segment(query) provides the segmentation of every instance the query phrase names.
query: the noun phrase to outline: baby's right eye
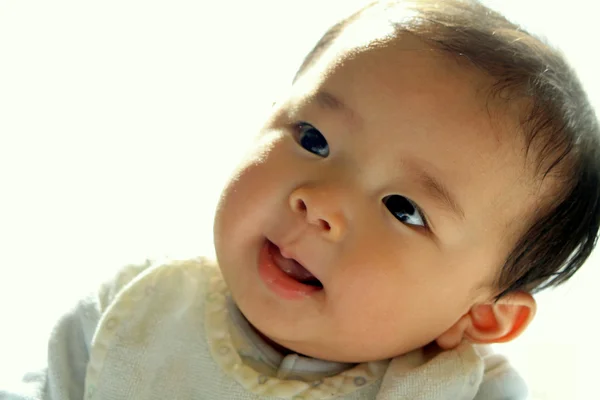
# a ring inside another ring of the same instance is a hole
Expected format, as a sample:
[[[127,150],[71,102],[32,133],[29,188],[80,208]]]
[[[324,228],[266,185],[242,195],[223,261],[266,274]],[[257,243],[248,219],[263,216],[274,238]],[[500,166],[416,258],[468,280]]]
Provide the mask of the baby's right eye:
[[[329,146],[324,136],[313,126],[305,122],[301,122],[296,125],[296,139],[301,146],[306,150],[314,154],[324,158],[329,155]]]

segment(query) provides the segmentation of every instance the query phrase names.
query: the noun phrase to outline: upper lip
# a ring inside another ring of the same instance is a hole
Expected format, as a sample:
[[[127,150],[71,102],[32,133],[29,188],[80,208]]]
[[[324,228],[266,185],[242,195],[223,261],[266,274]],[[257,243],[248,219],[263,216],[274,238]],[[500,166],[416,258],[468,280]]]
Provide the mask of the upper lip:
[[[281,254],[286,258],[295,260],[297,262],[308,271],[317,279],[321,281],[311,268],[307,265],[305,261],[297,252],[292,249],[292,246],[287,245],[282,245],[272,240],[268,239],[276,246],[279,248]]]

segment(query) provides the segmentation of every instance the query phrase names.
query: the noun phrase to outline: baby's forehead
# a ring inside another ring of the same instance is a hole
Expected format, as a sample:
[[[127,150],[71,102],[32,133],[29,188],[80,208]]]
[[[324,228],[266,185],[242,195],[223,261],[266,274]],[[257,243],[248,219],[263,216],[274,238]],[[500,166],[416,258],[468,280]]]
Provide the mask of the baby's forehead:
[[[343,86],[347,85],[365,88],[371,86],[388,95],[401,94],[405,91],[421,88],[421,93],[425,96],[432,92],[427,90],[429,82],[436,81],[438,90],[453,91],[461,95],[478,96],[482,101],[478,109],[486,107],[489,93],[498,81],[482,70],[471,65],[467,59],[454,56],[441,50],[409,33],[397,33],[380,37],[358,36],[350,36],[347,40],[343,34],[314,62],[310,68],[301,75],[299,80],[308,81],[310,85],[321,84]]]
[[[297,82],[295,96],[303,101],[317,101],[335,106],[341,105],[375,124],[387,123],[391,127],[398,124],[392,123],[395,117],[402,115],[406,122],[417,122],[420,118],[426,127],[445,124],[479,124],[479,131],[488,131],[492,134],[490,144],[496,146],[510,139],[517,142],[521,140],[520,111],[528,105],[527,100],[510,101],[497,101],[492,92],[496,80],[487,74],[463,61],[441,52],[412,35],[404,35],[399,37],[373,40],[367,45],[354,46],[350,45],[334,47],[321,57],[320,61]]]

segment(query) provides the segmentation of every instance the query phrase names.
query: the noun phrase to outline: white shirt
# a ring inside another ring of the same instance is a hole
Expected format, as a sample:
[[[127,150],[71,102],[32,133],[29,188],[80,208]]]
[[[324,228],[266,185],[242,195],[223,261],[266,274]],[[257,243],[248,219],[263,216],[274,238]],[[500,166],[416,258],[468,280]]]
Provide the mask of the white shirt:
[[[44,371],[27,374],[19,386],[11,390],[0,390],[0,399],[107,399],[267,399],[345,399],[349,400],[444,399],[525,399],[527,391],[524,382],[502,357],[467,343],[428,359],[421,349],[389,360],[352,365],[325,362],[295,355],[282,355],[254,334],[229,298],[228,292],[216,265],[204,259],[127,266],[113,279],[102,285],[98,292],[81,300],[76,308],[63,316],[52,333],[49,345],[48,366]]]

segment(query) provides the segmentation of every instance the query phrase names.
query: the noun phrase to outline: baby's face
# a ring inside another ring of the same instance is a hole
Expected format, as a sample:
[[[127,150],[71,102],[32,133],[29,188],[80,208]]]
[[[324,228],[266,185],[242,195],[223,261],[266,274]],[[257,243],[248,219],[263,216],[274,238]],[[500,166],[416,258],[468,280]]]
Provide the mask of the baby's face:
[[[509,117],[491,119],[486,104],[487,78],[426,47],[421,41],[407,37],[399,41],[358,48],[335,44],[297,81],[286,98],[278,103],[251,151],[225,189],[217,213],[215,225],[216,253],[225,279],[241,311],[258,330],[277,343],[302,354],[335,361],[358,362],[388,358],[416,349],[436,339],[476,304],[489,301],[494,294],[491,284],[536,203],[527,177],[520,135]]]

